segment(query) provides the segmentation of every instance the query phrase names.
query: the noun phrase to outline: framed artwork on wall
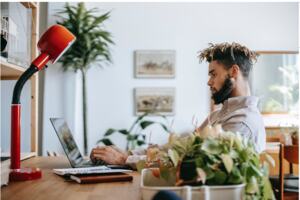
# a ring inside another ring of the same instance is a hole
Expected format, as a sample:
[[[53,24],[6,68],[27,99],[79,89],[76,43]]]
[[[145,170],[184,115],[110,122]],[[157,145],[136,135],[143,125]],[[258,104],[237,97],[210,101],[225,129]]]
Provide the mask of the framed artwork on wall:
[[[135,113],[136,115],[140,115],[146,112],[150,112],[151,111],[164,115],[174,115],[175,113],[175,88],[164,87],[160,87],[158,88],[135,88],[134,94],[135,102]]]
[[[138,50],[136,51],[135,52],[135,77],[138,78],[174,78],[175,76],[175,62],[176,52],[173,50]]]

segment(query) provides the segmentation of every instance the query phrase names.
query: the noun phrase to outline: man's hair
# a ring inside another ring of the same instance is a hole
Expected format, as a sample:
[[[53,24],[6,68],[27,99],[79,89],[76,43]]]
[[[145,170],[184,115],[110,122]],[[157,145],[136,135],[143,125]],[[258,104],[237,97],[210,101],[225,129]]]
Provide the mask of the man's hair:
[[[200,50],[199,57],[201,63],[204,59],[208,62],[216,61],[224,65],[226,69],[227,69],[231,68],[234,64],[238,65],[244,77],[247,78],[249,77],[249,73],[252,68],[253,64],[257,59],[258,54],[255,52],[250,50],[246,47],[234,42],[230,44],[231,43],[224,42],[226,43],[215,44],[209,43],[209,47],[201,51]]]

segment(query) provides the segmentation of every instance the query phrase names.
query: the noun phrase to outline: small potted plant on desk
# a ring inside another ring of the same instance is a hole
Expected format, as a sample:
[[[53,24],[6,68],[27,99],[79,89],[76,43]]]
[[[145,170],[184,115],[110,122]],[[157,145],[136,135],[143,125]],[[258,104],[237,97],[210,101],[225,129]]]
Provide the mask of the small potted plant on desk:
[[[179,137],[175,135],[170,135],[169,143],[161,147],[148,149],[147,160],[144,166],[149,167],[157,167],[150,169],[143,169],[141,185],[143,199],[149,199],[159,190],[172,190],[185,199],[274,199],[274,196],[268,176],[268,162],[264,162],[260,165],[260,156],[255,150],[252,144],[238,134],[230,132],[222,132],[220,128],[208,128],[201,133],[197,131],[186,137]],[[272,157],[265,154],[266,161],[273,163]],[[149,172],[152,171],[152,178]],[[189,188],[189,192],[185,189]]]

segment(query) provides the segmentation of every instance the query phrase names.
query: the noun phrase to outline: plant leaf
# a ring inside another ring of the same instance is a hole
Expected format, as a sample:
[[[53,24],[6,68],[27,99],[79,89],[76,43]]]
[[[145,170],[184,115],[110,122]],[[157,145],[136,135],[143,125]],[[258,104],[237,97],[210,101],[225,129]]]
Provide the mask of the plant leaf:
[[[129,133],[126,129],[122,129],[117,131],[124,135],[128,135]]]
[[[146,168],[146,161],[144,160],[139,160],[136,164],[137,171],[140,173],[141,173],[142,169]]]
[[[201,149],[207,152],[207,153],[214,154],[220,154],[222,152],[222,148],[220,147],[218,142],[216,140],[212,139],[206,139],[203,143]]]
[[[180,158],[178,154],[175,150],[169,149],[168,151],[168,155],[173,163],[175,167],[177,166]]]
[[[115,145],[111,142],[111,140],[107,138],[104,138],[100,140],[96,143],[101,143],[101,142],[107,146]]]
[[[127,140],[129,141],[133,141],[137,139],[138,137],[138,135],[127,135]]]
[[[239,170],[236,166],[234,166],[228,178],[228,183],[233,184],[241,184],[243,181],[244,180]]]
[[[221,158],[223,162],[227,172],[230,173],[232,171],[233,165],[233,161],[231,157],[229,157],[231,156],[227,154],[223,154],[222,153]]]
[[[215,172],[215,175],[213,179],[211,180],[213,180],[215,184],[220,185],[224,184],[226,180],[227,176],[225,172],[219,170]]]
[[[146,143],[144,142],[146,141],[138,140],[137,142],[138,147],[139,146],[140,146]]]
[[[197,181],[201,181],[204,185],[206,181],[206,175],[205,171],[201,168],[197,168],[197,171],[198,177]]]
[[[272,186],[268,178],[267,177],[263,177],[263,189],[264,199],[268,200],[271,199],[271,200],[275,200],[275,197],[273,191]]]
[[[249,167],[247,171],[247,175],[250,176],[257,176],[262,177],[263,175],[263,174],[258,167],[251,163],[249,163]]]
[[[159,123],[162,128],[167,132],[170,132],[166,125],[162,123]]]
[[[264,157],[269,164],[271,164],[272,167],[275,167],[275,161],[268,153],[264,152],[260,154],[260,155]]]
[[[109,129],[105,132],[104,136],[108,136],[114,133],[115,132],[117,131],[114,129]]]
[[[250,194],[254,194],[258,192],[259,189],[258,186],[257,180],[255,176],[251,176],[249,181],[247,185],[246,186],[246,192]]]
[[[156,122],[150,121],[143,121],[139,123],[141,124],[140,125],[142,129],[144,129],[151,125],[155,123]]]
[[[105,13],[99,16],[95,16],[100,12],[94,12],[97,10],[93,9],[87,10],[84,3],[78,3],[77,6],[71,6],[67,3],[62,11],[57,15],[60,19],[57,23],[62,25],[65,27],[76,36],[76,41],[72,44],[72,48],[69,48],[64,54],[59,61],[63,64],[63,70],[73,69],[76,73],[77,70],[88,69],[91,64],[97,65],[99,61],[102,63],[107,63],[111,62],[111,59],[109,45],[114,43],[111,38],[112,38],[111,34],[105,30],[103,30],[103,24],[109,17],[110,12]]]

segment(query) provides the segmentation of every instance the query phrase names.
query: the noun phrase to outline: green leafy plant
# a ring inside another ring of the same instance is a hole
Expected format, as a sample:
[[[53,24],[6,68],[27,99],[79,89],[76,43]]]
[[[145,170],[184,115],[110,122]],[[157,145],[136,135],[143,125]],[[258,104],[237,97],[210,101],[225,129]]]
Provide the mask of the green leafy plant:
[[[284,84],[279,85],[277,84],[271,85],[269,88],[270,91],[278,95],[278,99],[271,98],[266,104],[264,108],[264,111],[278,112],[287,111],[293,111],[298,110],[297,105],[298,107],[299,95],[299,74],[298,70],[297,65],[287,65],[285,66],[279,67],[278,69],[281,73],[284,80]],[[281,98],[282,99],[281,101],[277,100]]]
[[[157,125],[161,126],[164,131],[169,132],[171,132],[170,131],[167,125],[167,120],[165,116],[163,115],[158,115],[158,117],[163,119],[165,123],[153,121],[146,118],[153,112],[147,112],[137,118],[130,127],[129,129],[117,129],[109,128],[105,133],[103,138],[97,141],[97,144],[102,143],[106,145],[114,145],[114,143],[110,140],[110,136],[115,133],[119,133],[123,135],[127,139],[126,150],[133,149],[134,149],[139,146],[146,144],[146,136],[144,132],[143,131],[151,126],[156,124]]]
[[[245,189],[245,195],[246,199],[275,199],[268,177],[268,163],[274,164],[274,160],[267,154],[259,155],[254,149],[252,144],[238,134],[230,132],[224,132],[214,137],[210,136],[206,137],[196,132],[185,138],[180,138],[176,136],[172,136],[173,138],[169,139],[169,143],[157,150],[149,149],[147,155],[147,162],[144,166],[152,167],[156,165],[160,170],[160,177],[172,183],[171,178],[174,185],[225,185],[246,184]],[[266,161],[260,164],[260,156],[264,157]]]
[[[94,66],[98,66],[102,67],[105,62],[106,64],[111,62],[111,57],[109,49],[109,45],[113,43],[110,33],[104,30],[103,25],[104,22],[109,19],[110,11],[104,14],[99,16],[95,15],[100,12],[96,9],[87,10],[84,3],[78,3],[77,6],[72,6],[67,3],[64,8],[59,14],[60,19],[57,23],[62,25],[72,32],[76,37],[76,41],[68,51],[64,54],[60,60],[62,64],[64,71],[70,69],[74,70],[75,72],[80,71],[82,75],[83,111],[83,126],[84,148],[84,152],[87,156],[87,148],[88,144],[87,137],[88,132],[87,127],[87,104],[86,81],[87,72],[90,67]]]

